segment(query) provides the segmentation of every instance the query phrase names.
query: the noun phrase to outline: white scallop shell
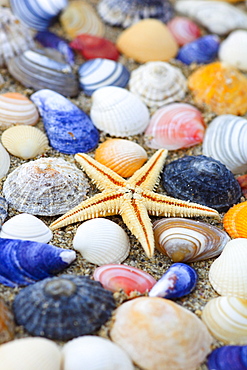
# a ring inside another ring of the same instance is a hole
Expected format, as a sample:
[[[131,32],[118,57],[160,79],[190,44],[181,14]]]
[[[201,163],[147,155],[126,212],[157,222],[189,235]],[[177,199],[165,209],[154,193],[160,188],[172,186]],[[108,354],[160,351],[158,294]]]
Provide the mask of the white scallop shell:
[[[234,297],[216,297],[218,298],[211,299],[205,306],[202,313],[202,320],[206,325],[213,336],[219,340],[227,344],[234,342],[234,344],[247,344],[247,300]]]
[[[79,251],[84,258],[91,263],[102,265],[123,262],[128,256],[130,247],[127,233],[116,223],[105,218],[96,218],[87,221],[80,225],[73,240],[73,247],[78,251]]]
[[[80,370],[84,369],[89,370],[133,370],[134,368],[130,359],[126,352],[117,345],[109,340],[101,337],[86,335],[88,336],[79,337],[72,340],[65,344],[62,350],[63,362],[63,370]]]
[[[48,243],[52,239],[53,235],[51,230],[47,227],[43,221],[32,215],[26,213],[22,213],[11,218],[3,224],[0,233],[0,238],[14,239],[29,240],[35,241],[43,243]]]
[[[247,31],[243,30],[237,30],[229,34],[227,38],[221,42],[218,53],[219,59],[223,62],[225,62],[231,65],[244,71],[247,71]]]
[[[139,96],[147,106],[157,108],[169,103],[182,100],[185,96],[187,89],[187,81],[185,77],[182,73],[179,68],[171,66],[169,63],[156,61],[154,62],[149,62],[132,71],[129,83],[129,87],[131,92]]]
[[[9,169],[10,165],[10,158],[9,154],[5,149],[1,143],[0,144],[0,178],[4,177],[7,173]]]
[[[123,137],[142,133],[146,128],[149,122],[149,112],[146,106],[139,97],[123,88],[113,86],[109,86],[98,89],[94,92],[92,96],[91,118],[95,126],[99,129],[117,137]]]

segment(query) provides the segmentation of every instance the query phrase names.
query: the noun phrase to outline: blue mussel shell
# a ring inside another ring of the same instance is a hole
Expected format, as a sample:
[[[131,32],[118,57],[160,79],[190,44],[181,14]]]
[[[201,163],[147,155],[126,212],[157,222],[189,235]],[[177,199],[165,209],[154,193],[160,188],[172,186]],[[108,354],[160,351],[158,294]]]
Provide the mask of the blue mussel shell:
[[[247,370],[247,346],[228,345],[230,346],[224,346],[216,349],[209,355],[207,363],[209,370]]]

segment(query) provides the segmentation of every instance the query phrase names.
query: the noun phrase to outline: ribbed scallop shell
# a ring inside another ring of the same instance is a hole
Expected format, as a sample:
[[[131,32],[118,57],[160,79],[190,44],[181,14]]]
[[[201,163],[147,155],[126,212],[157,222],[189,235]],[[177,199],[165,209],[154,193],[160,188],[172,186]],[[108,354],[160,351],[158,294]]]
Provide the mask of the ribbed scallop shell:
[[[247,202],[243,202],[243,203],[236,204],[236,205],[229,209],[225,215],[224,214],[223,223],[224,227],[227,232],[231,237],[232,238],[247,238]]]
[[[11,127],[4,131],[1,137],[1,141],[4,146],[8,151],[8,152],[17,157],[27,160],[35,157],[40,154],[43,154],[49,148],[47,136],[40,130],[38,128],[30,126],[19,125],[17,126]]]
[[[108,139],[99,145],[95,152],[95,159],[123,177],[130,177],[146,162],[147,158],[147,154],[144,148],[135,142],[123,139]]]
[[[168,63],[155,61],[147,63],[139,67],[132,72],[129,82],[129,88],[131,92],[139,96],[146,105],[152,108],[157,108],[169,103],[182,100],[186,94],[187,88],[187,84],[186,79],[179,68],[173,66]]]
[[[175,103],[162,107],[154,113],[146,130],[144,138],[148,147],[156,149],[163,148],[170,150],[174,150],[182,148],[187,148],[193,146],[202,142],[204,136],[205,126],[201,112],[196,108],[188,104],[180,103]]]
[[[0,144],[0,178],[4,177],[7,173],[9,169],[10,165],[10,158],[9,154],[5,149],[1,143]]]
[[[140,98],[123,88],[112,86],[108,86],[99,89],[92,94],[92,103],[90,115],[94,124],[98,129],[115,136],[122,137],[134,135],[142,133],[147,127],[149,120],[149,112],[145,104],[141,100]]]
[[[221,42],[219,50],[219,58],[221,61],[229,64],[244,71],[247,71],[247,31],[243,30],[237,30],[229,34],[227,38]]]
[[[154,228],[154,233],[157,249],[161,252],[167,255],[175,262],[193,262],[203,260],[217,256],[221,253],[225,245],[230,239],[228,235],[222,230],[206,223],[182,218],[164,218],[154,222],[153,226]]]
[[[216,297],[218,298],[211,299],[205,306],[202,313],[202,320],[206,325],[213,336],[224,343],[247,344],[247,300],[234,297]]]
[[[179,45],[182,46],[186,44],[195,40],[196,39],[201,36],[201,31],[197,24],[188,18],[179,16],[177,16],[173,18],[167,23],[167,26],[173,35]]]
[[[14,338],[15,330],[14,317],[12,313],[6,305],[3,299],[1,297],[0,302],[0,344],[11,340]]]
[[[247,299],[247,239],[243,238],[236,238],[236,239],[229,241],[226,245],[221,254],[212,264],[209,271],[209,280],[211,284],[218,294],[223,295],[232,296],[240,298]]]

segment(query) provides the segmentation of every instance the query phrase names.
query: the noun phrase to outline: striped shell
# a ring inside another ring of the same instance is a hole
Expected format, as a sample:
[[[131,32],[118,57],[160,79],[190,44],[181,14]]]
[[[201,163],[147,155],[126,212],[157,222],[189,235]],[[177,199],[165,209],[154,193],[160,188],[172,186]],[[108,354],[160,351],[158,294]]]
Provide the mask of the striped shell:
[[[247,238],[247,201],[245,201],[245,202],[237,204],[228,210],[226,214],[224,215],[223,222],[224,228],[231,237],[232,238]]]
[[[7,173],[9,169],[10,165],[10,158],[9,154],[5,149],[1,143],[0,144],[0,179],[4,177]]]
[[[193,41],[199,37],[201,36],[201,31],[197,24],[188,18],[179,16],[177,16],[173,18],[167,23],[167,26],[172,34],[176,40],[179,46],[182,46],[188,43]]]
[[[243,30],[236,30],[231,33],[226,39],[222,41],[219,50],[219,58],[221,61],[229,64],[244,71],[247,71],[247,31]]]
[[[15,330],[14,316],[7,306],[2,298],[0,298],[0,344],[11,340],[14,338]]]

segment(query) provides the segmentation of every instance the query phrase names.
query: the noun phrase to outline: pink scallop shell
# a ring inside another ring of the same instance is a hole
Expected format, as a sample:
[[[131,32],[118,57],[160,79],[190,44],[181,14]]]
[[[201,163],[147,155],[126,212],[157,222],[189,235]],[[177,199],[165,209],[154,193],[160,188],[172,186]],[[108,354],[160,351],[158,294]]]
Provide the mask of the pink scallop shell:
[[[193,41],[201,36],[201,31],[199,27],[191,20],[189,18],[176,16],[178,17],[174,17],[171,21],[167,23],[167,26],[179,45],[182,46],[188,43]]]
[[[145,133],[145,140],[148,147],[156,149],[163,148],[170,150],[174,150],[182,148],[186,148],[202,143],[205,131],[205,126],[203,118],[199,110],[191,105],[182,103],[174,103],[163,107],[156,111],[152,117]]]
[[[105,289],[115,292],[121,289],[127,294],[133,291],[137,291],[141,293],[147,292],[152,288],[156,281],[151,275],[137,268],[125,265],[113,264],[107,264],[109,265],[104,265],[97,268],[96,269],[93,275],[93,278],[101,283]]]

